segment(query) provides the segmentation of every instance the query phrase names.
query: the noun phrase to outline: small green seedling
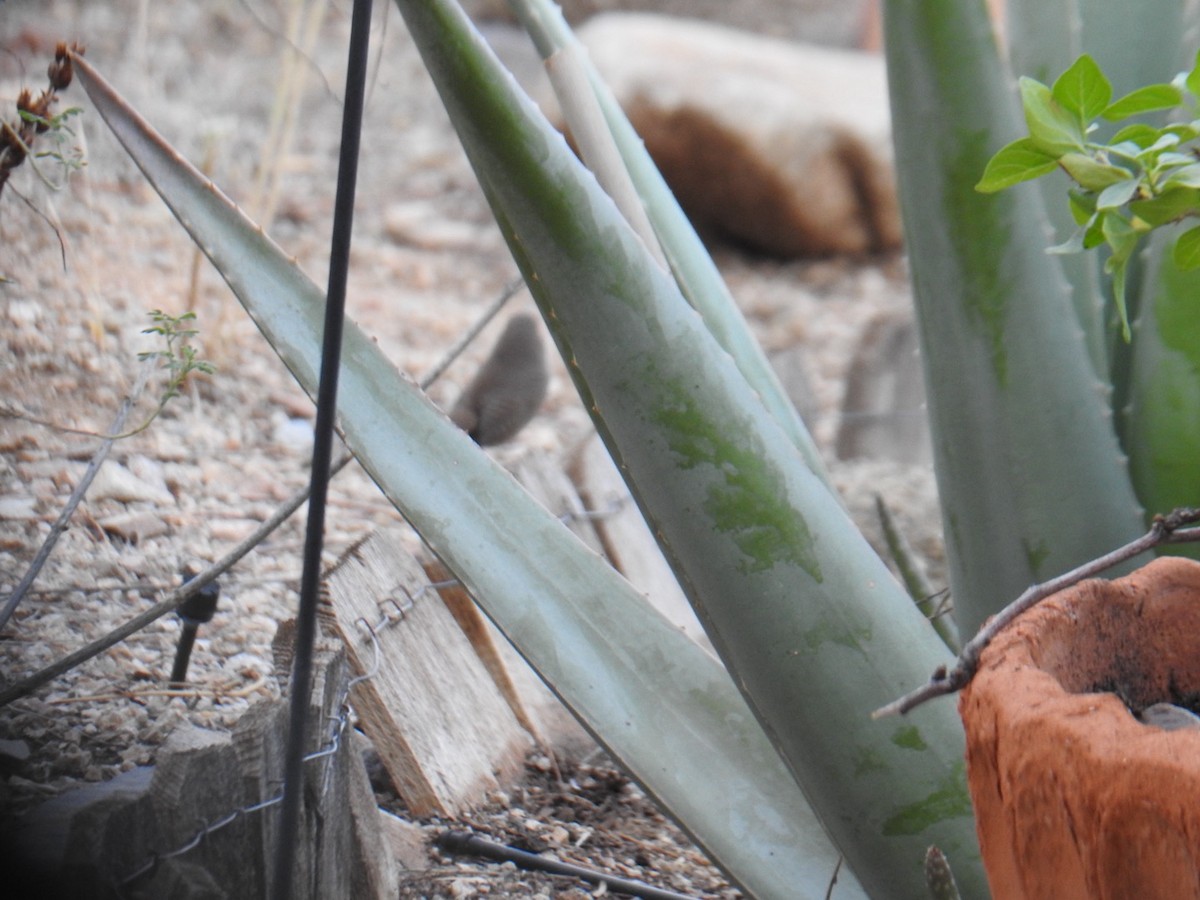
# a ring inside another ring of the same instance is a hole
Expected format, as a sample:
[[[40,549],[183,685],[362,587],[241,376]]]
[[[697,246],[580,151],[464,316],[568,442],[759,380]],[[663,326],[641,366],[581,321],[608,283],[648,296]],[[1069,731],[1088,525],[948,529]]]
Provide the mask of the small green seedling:
[[[1081,56],[1049,87],[1027,76],[1018,80],[1028,135],[1005,146],[990,160],[976,189],[989,194],[1061,168],[1076,184],[1067,197],[1077,229],[1069,239],[1049,252],[1072,253],[1106,244],[1111,252],[1104,269],[1112,276],[1114,296],[1126,342],[1131,338],[1124,292],[1128,263],[1141,240],[1156,228],[1200,215],[1200,90],[1200,52],[1191,71],[1179,74],[1171,83],[1146,85],[1113,102],[1110,82],[1090,55]],[[1099,119],[1115,122],[1162,110],[1180,110],[1179,120],[1159,127],[1139,121],[1118,130],[1107,143],[1091,140]],[[1184,270],[1200,268],[1200,224],[1180,234],[1173,252],[1175,264]]]
[[[167,384],[155,409],[141,425],[119,437],[127,437],[144,431],[161,413],[169,401],[178,396],[185,381],[194,371],[212,375],[216,370],[213,364],[197,357],[195,349],[189,342],[199,331],[186,325],[196,320],[196,314],[190,310],[175,317],[157,308],[149,313],[155,324],[143,330],[143,334],[157,334],[163,338],[165,345],[163,349],[139,352],[138,360],[160,359],[168,375]]]
[[[71,107],[55,115],[45,116],[24,109],[17,111],[20,118],[34,127],[43,140],[49,139],[54,144],[52,148],[32,153],[29,146],[24,147],[33,169],[41,181],[53,190],[61,190],[65,182],[56,182],[50,178],[38,167],[36,160],[49,159],[58,164],[66,176],[83,169],[86,165],[86,160],[81,146],[69,123],[72,117],[82,115],[83,111],[81,107]]]

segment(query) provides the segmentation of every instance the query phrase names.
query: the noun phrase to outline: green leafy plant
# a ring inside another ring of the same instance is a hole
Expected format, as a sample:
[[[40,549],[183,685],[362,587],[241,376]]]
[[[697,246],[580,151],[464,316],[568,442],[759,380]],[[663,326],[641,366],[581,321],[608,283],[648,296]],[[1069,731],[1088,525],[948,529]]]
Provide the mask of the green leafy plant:
[[[26,159],[53,158],[69,173],[83,166],[82,152],[77,148],[63,149],[74,135],[69,125],[69,119],[82,111],[77,107],[58,113],[53,112],[59,93],[69,87],[74,75],[69,54],[83,55],[82,45],[59,43],[56,48],[55,58],[47,70],[49,86],[36,96],[28,88],[21,91],[16,101],[17,121],[11,122],[0,119],[0,191],[2,191],[12,171],[21,165]],[[37,139],[46,135],[54,144],[53,149],[35,152],[32,147]],[[36,174],[50,187],[57,188],[55,182],[43,175],[34,163]]]
[[[46,185],[54,189],[61,189],[63,183],[57,182],[45,175],[32,160],[47,159],[54,161],[66,175],[82,170],[87,164],[76,134],[70,125],[71,118],[82,114],[83,110],[79,107],[71,107],[61,112],[47,117],[22,109],[18,113],[21,120],[32,125],[36,131],[49,139],[53,145],[50,149],[39,150],[29,155],[34,170]],[[24,150],[29,154],[30,148],[26,146]]]
[[[715,269],[606,88],[584,60],[585,79],[662,252],[653,252],[563,140],[519,90],[453,0],[397,0],[496,216],[595,424],[722,658],[724,668],[653,613],[636,593],[527,496],[387,361],[365,333],[348,325],[339,402],[347,443],[381,487],[523,654],[612,753],[751,895],[766,897],[824,897],[840,853],[851,871],[837,883],[839,896],[918,897],[927,889],[920,863],[931,843],[945,851],[964,896],[986,893],[965,785],[961,727],[951,704],[931,704],[901,723],[872,721],[869,714],[949,661],[945,646],[851,523],[822,472],[810,438],[759,361],[761,355]],[[1199,436],[1169,411],[1200,392],[1195,338],[1153,327],[1154,316],[1178,322],[1188,273],[1145,260],[1145,283],[1128,283],[1136,358],[1111,342],[1096,273],[1045,253],[1046,208],[1032,184],[985,196],[974,189],[990,158],[1018,132],[1020,115],[983,6],[958,0],[891,0],[883,7],[899,180],[925,366],[956,616],[963,636],[1028,586],[1126,543],[1142,531],[1143,510],[1195,489]],[[116,134],[211,259],[302,386],[316,390],[323,296],[293,263],[159,137],[82,61],[79,77]],[[1067,3],[1014,0],[1008,6],[1023,71],[1057,70],[1073,19]],[[549,1],[520,0],[513,4],[544,57],[577,51],[575,40]],[[1054,153],[1086,155],[1085,119],[1074,113],[1037,122]],[[1177,43],[1181,22],[1162,11],[1146,17],[1158,58]],[[1112,105],[1064,82],[1061,92],[1093,117]],[[1146,53],[1114,39],[1103,46],[1117,59],[1144,58]],[[1060,103],[1031,87],[1026,93],[1052,113]],[[1121,78],[1157,83],[1132,64]]]
[[[138,352],[137,359],[143,362],[160,360],[168,378],[154,408],[136,427],[114,434],[103,435],[94,431],[68,427],[31,414],[8,403],[0,403],[0,415],[17,418],[63,432],[104,438],[109,441],[119,440],[139,434],[147,429],[161,414],[171,400],[177,397],[190,375],[197,372],[212,375],[216,370],[215,364],[198,357],[190,341],[199,331],[185,326],[196,319],[196,313],[189,311],[175,316],[157,309],[148,313],[155,324],[143,330],[142,334],[155,334],[161,336],[164,345],[158,350]],[[139,381],[138,394],[144,381]]]
[[[1068,194],[1070,212],[1078,228],[1072,236],[1050,252],[1077,252],[1106,244],[1110,252],[1104,268],[1113,277],[1114,295],[1125,340],[1131,339],[1124,287],[1129,264],[1142,238],[1158,227],[1200,215],[1200,156],[1195,143],[1200,134],[1200,53],[1191,71],[1181,73],[1171,82],[1142,86],[1113,102],[1113,87],[1091,55],[1083,54],[1050,87],[1024,75],[1018,82],[1028,135],[1005,146],[991,158],[976,189],[987,194],[1062,168],[1078,186]],[[1105,141],[1095,139],[1098,118],[1115,123],[1148,113],[1181,108],[1185,119],[1159,127],[1142,122],[1126,125]],[[1174,264],[1183,272],[1200,268],[1200,225],[1180,233],[1172,251]]]
[[[195,348],[189,341],[200,332],[187,326],[196,320],[196,313],[188,311],[176,316],[155,308],[149,315],[155,324],[143,330],[142,334],[153,334],[161,337],[164,345],[161,349],[139,352],[138,360],[160,360],[167,376],[166,383],[155,408],[143,422],[135,428],[118,437],[126,437],[143,432],[160,415],[171,400],[180,395],[181,389],[190,375],[196,372],[212,375],[215,371],[215,365],[198,357]]]

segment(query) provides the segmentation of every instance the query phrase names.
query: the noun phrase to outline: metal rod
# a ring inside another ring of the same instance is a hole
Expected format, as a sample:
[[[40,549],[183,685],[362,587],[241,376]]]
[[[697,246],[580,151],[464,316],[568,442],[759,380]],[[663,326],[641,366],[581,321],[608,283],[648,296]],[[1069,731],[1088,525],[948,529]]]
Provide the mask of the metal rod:
[[[301,804],[305,737],[312,680],[312,662],[317,622],[320,570],[327,492],[330,476],[343,325],[368,56],[372,0],[355,0],[352,18],[329,271],[320,378],[318,388],[311,477],[312,489],[309,504],[292,676],[290,682],[289,727],[284,770],[284,794],[281,806],[271,896],[276,900],[291,900]]]

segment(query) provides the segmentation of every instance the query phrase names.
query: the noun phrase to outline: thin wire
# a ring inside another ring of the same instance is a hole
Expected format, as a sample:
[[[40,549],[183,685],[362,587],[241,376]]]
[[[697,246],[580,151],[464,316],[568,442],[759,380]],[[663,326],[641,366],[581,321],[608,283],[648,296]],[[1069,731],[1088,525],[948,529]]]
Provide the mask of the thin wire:
[[[519,276],[507,284],[500,295],[485,312],[428,373],[421,378],[419,385],[423,390],[427,390],[461,354],[464,349],[470,344],[503,307],[524,285],[523,279]]]
[[[591,509],[567,510],[558,516],[559,520],[565,524],[582,521],[602,521],[614,516],[623,510],[628,503],[632,501],[632,496],[627,494],[610,500],[607,506],[601,509]]]
[[[284,790],[277,838],[272,896],[277,900],[291,900],[301,803],[305,739],[318,608],[324,523],[335,431],[336,400],[352,230],[369,49],[371,0],[355,0],[352,16],[332,238],[320,376],[318,391],[309,507],[290,693],[289,725],[284,768]]]

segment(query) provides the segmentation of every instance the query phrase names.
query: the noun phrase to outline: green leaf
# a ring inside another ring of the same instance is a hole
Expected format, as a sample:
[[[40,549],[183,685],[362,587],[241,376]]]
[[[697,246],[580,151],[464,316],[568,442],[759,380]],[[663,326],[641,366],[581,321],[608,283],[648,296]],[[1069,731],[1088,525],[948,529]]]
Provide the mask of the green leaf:
[[[1081,227],[1074,231],[1070,237],[1065,241],[1059,244],[1047,248],[1046,253],[1054,255],[1066,255],[1080,253],[1087,249],[1084,244],[1084,238],[1087,228]]]
[[[1182,271],[1188,271],[1200,268],[1200,226],[1196,226],[1184,232],[1176,241],[1172,255],[1176,266]]]
[[[1198,128],[1196,123],[1177,123],[1166,126],[1162,131],[1173,134],[1177,136],[1181,143],[1186,143],[1200,136],[1200,128]]]
[[[1131,340],[1131,332],[1128,315],[1126,289],[1128,265],[1128,259],[1118,260],[1114,255],[1105,263],[1105,271],[1110,274],[1112,281],[1112,289],[1114,301],[1117,311],[1123,340],[1128,344]]]
[[[1104,216],[1102,226],[1105,239],[1112,252],[1111,259],[1123,263],[1131,257],[1140,236],[1133,228],[1128,220],[1115,212],[1109,212]]]
[[[1196,162],[1196,157],[1190,154],[1173,151],[1167,151],[1159,155],[1155,161],[1155,167],[1160,171],[1184,167],[1192,165]]]
[[[1084,130],[1077,118],[1058,104],[1053,98],[1050,89],[1036,80],[1024,76],[1019,79],[1019,87],[1026,124],[1035,147],[1045,153],[1057,157],[1067,152],[1084,150]]]
[[[1133,214],[1151,226],[1158,226],[1181,219],[1187,215],[1196,213],[1200,208],[1200,184],[1193,187],[1175,186],[1165,190],[1157,196],[1149,199],[1131,201],[1130,208]]]
[[[1086,130],[1087,124],[1105,110],[1111,100],[1112,86],[1090,54],[1082,54],[1055,82],[1051,91],[1052,98],[1063,108],[1075,114],[1081,129]]]
[[[1198,51],[1192,68],[1188,73],[1185,80],[1186,87],[1194,97],[1200,98],[1200,51]]]
[[[1081,226],[1089,224],[1096,212],[1096,197],[1094,193],[1080,191],[1076,189],[1069,189],[1068,194],[1068,206],[1075,224]]]
[[[1091,250],[1105,243],[1104,228],[1104,219],[1110,214],[1105,211],[1098,211],[1087,225],[1083,239],[1084,249]]]
[[[1113,212],[1108,212],[1103,219],[1103,234],[1111,252],[1110,256],[1105,265],[1105,269],[1112,277],[1114,299],[1118,314],[1124,340],[1128,343],[1131,339],[1126,296],[1126,284],[1129,260],[1138,244],[1139,236],[1130,223],[1121,216]]]
[[[1133,143],[1140,149],[1148,148],[1163,134],[1161,130],[1144,123],[1133,123],[1122,128],[1114,134],[1110,141],[1111,145],[1118,145],[1127,142]],[[1137,152],[1133,151],[1130,155]]]
[[[1143,113],[1174,108],[1182,102],[1182,94],[1178,88],[1170,84],[1153,84],[1135,90],[1108,106],[1102,113],[1103,117],[1111,121],[1117,121]]]
[[[1130,201],[1137,191],[1140,183],[1138,179],[1131,177],[1112,184],[1102,190],[1097,199],[1097,209],[1101,210],[1116,209]]]
[[[1200,163],[1192,163],[1182,166],[1170,172],[1161,184],[1161,190],[1165,191],[1169,188],[1174,187],[1200,188]]]
[[[1056,157],[1038,148],[1032,138],[1025,137],[1008,144],[1000,150],[988,161],[982,177],[974,188],[981,193],[993,193],[1021,182],[1035,178],[1053,171],[1057,165]]]
[[[1155,160],[1163,153],[1179,145],[1179,136],[1165,130],[1160,132],[1159,137],[1149,146],[1138,153],[1138,159],[1149,162]]]
[[[1086,190],[1095,192],[1123,181],[1133,179],[1133,175],[1128,169],[1099,161],[1090,155],[1078,153],[1069,153],[1063,155],[1059,163],[1079,186]]]

